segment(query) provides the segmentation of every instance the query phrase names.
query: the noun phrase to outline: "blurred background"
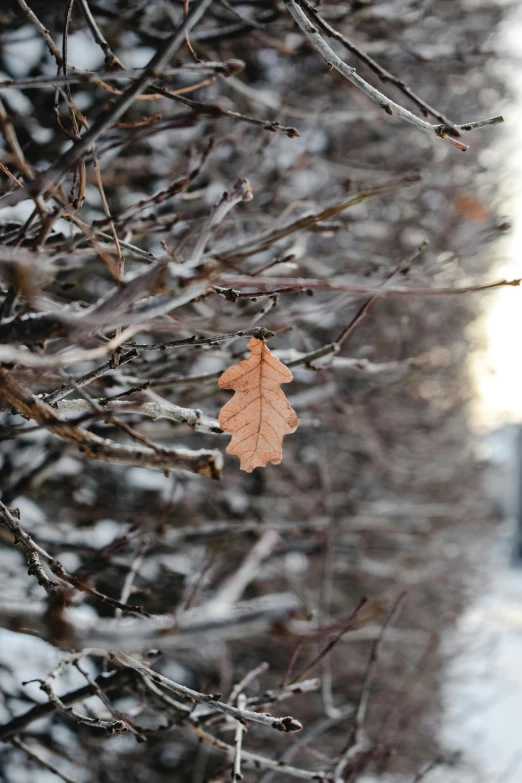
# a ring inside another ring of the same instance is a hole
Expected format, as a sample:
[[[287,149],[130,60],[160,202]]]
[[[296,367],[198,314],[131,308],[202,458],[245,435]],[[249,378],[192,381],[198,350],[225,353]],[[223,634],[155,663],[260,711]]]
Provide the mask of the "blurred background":
[[[521,277],[522,4],[516,0],[357,0],[317,4],[323,18],[455,124],[503,115],[505,123],[465,133],[466,153],[383,112],[335,71],[330,72],[281,4],[269,0],[215,1],[176,56],[181,63],[240,61],[244,70],[211,76],[195,90],[196,74],[183,72],[165,83],[208,109],[175,103],[163,96],[138,102],[95,145],[104,191],[89,158],[79,214],[88,227],[109,232],[105,198],[120,240],[177,264],[186,262],[214,204],[241,177],[247,177],[255,197],[232,210],[206,247],[207,261],[224,272],[273,279],[300,277],[374,289],[387,284],[409,289],[409,294],[379,297],[358,320],[365,298],[346,291],[311,290],[256,298],[202,297],[132,339],[141,346],[196,335],[211,336],[262,326],[275,332],[269,348],[292,368],[294,382],[284,388],[300,419],[299,430],[284,440],[284,461],[246,475],[228,455],[221,482],[180,470],[164,471],[97,461],[3,405],[0,447],[0,497],[30,535],[76,577],[100,593],[174,620],[163,634],[133,630],[138,620],[69,582],[66,598],[73,628],[90,628],[83,636],[67,636],[9,531],[0,527],[1,596],[0,601],[0,780],[9,783],[58,780],[198,783],[230,779],[234,742],[235,722],[203,713],[196,724],[161,691],[154,700],[138,677],[126,680],[104,700],[89,690],[74,708],[94,720],[122,716],[131,729],[116,736],[58,710],[20,725],[16,720],[50,699],[39,685],[72,650],[85,648],[79,669],[69,661],[52,681],[60,698],[125,669],[90,652],[124,628],[118,646],[172,680],[202,693],[231,694],[239,681],[251,705],[272,704],[265,692],[305,679],[310,689],[272,698],[274,716],[293,715],[304,731],[287,735],[250,723],[242,747],[267,759],[242,769],[246,781],[309,779],[344,781],[514,783],[522,778],[519,717],[522,712],[522,504],[521,367],[517,338],[522,325],[520,289],[512,286],[460,295],[429,295],[436,289],[468,288]],[[11,0],[0,11],[0,80],[23,80],[57,73],[38,22],[61,51],[66,13],[70,11],[67,58],[72,67],[99,73],[114,55],[128,68],[143,68],[183,13],[183,3],[99,1],[95,3],[71,4],[28,1],[33,17]],[[149,393],[214,418],[230,395],[216,388],[218,374],[245,355],[245,337],[215,344],[147,349],[86,387],[94,399]],[[72,104],[91,124],[107,99],[107,90],[93,82],[69,85],[71,92],[3,86],[0,96],[27,161],[42,172],[68,147]],[[43,246],[50,260],[38,302],[66,308],[90,306],[109,293],[114,282],[83,234],[60,212]],[[211,448],[224,452],[230,436],[131,411],[120,416],[142,437],[166,447]],[[384,183],[383,192],[238,260],[245,241]],[[2,247],[37,252],[38,220],[28,226],[35,204],[29,199],[1,210]],[[213,599],[232,583],[237,590],[237,618],[179,641],[176,621],[199,608],[207,621]],[[55,369],[35,370],[19,361],[8,366],[19,382],[43,399],[65,382]],[[419,107],[338,42],[331,46],[368,81],[416,114]],[[1,320],[34,313],[34,303],[3,277]],[[103,438],[124,439],[114,422],[93,419],[85,426]],[[2,162],[13,175],[21,175],[3,121]],[[303,359],[333,342],[353,323],[339,353]],[[77,379],[100,365],[101,359],[67,367]],[[144,271],[144,261],[128,252],[126,274]],[[6,172],[0,172],[1,194],[16,188]],[[301,134],[279,132],[274,121]],[[63,191],[79,187],[70,175]]]

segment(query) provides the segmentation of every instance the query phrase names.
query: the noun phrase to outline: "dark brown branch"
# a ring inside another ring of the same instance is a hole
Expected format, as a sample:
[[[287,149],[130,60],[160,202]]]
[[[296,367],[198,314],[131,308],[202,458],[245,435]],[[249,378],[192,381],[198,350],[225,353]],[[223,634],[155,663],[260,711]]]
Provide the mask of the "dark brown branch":
[[[241,337],[255,337],[259,339],[267,340],[274,336],[275,333],[262,327],[256,327],[251,329],[239,331],[222,335],[217,335],[209,337],[201,337],[194,335],[190,337],[177,340],[158,343],[136,343],[132,341],[124,344],[146,351],[158,350],[162,351],[168,348],[187,346],[199,346],[203,345],[212,346],[217,346],[219,343]]]

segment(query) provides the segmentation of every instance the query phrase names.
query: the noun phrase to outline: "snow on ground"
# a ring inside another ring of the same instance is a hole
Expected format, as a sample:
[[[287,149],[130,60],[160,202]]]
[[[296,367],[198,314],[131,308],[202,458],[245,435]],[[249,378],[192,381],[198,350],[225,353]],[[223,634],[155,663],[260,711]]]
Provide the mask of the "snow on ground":
[[[522,778],[522,567],[513,567],[511,560],[515,522],[506,522],[501,540],[484,564],[484,590],[462,615],[455,630],[447,640],[448,652],[456,655],[450,659],[444,688],[445,718],[442,733],[443,745],[449,750],[462,751],[463,768],[453,774],[447,769],[432,773],[428,782],[463,783],[474,781],[482,783],[518,783]]]

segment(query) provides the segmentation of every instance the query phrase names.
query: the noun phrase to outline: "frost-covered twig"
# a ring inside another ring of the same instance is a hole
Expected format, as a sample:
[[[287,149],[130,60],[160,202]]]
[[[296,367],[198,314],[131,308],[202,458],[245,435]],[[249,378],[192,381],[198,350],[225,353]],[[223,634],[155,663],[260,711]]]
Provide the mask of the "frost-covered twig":
[[[164,418],[180,424],[187,424],[191,429],[204,433],[222,433],[218,421],[205,415],[199,410],[184,408],[160,397],[152,392],[145,392],[143,396],[138,395],[129,400],[105,398],[95,398],[102,410],[117,414],[133,413],[157,419]],[[78,412],[86,412],[90,410],[90,405],[86,400],[75,399],[57,402],[54,407],[61,413],[68,414]],[[145,398],[150,395],[150,399]]]
[[[218,479],[223,469],[223,457],[220,451],[202,449],[198,450],[163,448],[147,448],[136,445],[121,444],[101,437],[70,422],[36,397],[13,378],[11,374],[0,368],[1,392],[4,400],[16,410],[45,427],[92,458],[108,462],[145,467],[159,468],[164,470],[181,469]]]
[[[149,616],[148,612],[137,606],[132,606],[108,596],[94,588],[72,574],[68,573],[61,563],[35,542],[31,536],[27,534],[6,506],[0,500],[0,524],[9,530],[14,537],[15,543],[20,543],[25,553],[29,563],[29,575],[35,575],[40,585],[45,589],[49,596],[56,599],[56,606],[63,606],[65,602],[60,594],[60,584],[50,580],[41,564],[41,558],[45,561],[49,570],[63,582],[69,584],[79,591],[86,593],[119,610],[142,616]]]
[[[52,702],[38,704],[21,714],[13,718],[7,723],[0,727],[0,741],[5,741],[23,731],[34,722],[50,716],[57,711],[57,706]],[[108,675],[100,675],[95,681],[97,688],[106,692],[119,692],[121,688],[127,685],[135,676],[131,669],[124,669]],[[61,702],[67,707],[74,703],[83,701],[96,693],[92,686],[89,684],[61,696]]]
[[[243,780],[243,776],[241,773],[241,759],[244,728],[242,722],[238,721],[235,734],[234,753],[232,780],[238,782]],[[246,706],[246,697],[244,694],[240,693],[237,698],[237,705],[240,710],[244,710]]]

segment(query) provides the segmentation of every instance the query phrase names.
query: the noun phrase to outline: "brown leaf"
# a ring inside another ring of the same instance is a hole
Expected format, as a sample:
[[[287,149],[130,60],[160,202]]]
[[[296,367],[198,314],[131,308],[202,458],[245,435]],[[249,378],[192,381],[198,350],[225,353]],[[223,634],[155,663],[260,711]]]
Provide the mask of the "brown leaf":
[[[463,217],[469,220],[479,223],[483,223],[489,218],[491,214],[483,203],[472,194],[468,193],[457,193],[455,200],[455,205],[458,213]]]
[[[247,345],[252,354],[248,359],[227,369],[219,379],[219,388],[236,390],[234,396],[222,409],[219,416],[219,424],[222,429],[234,434],[226,450],[228,454],[237,455],[240,460],[240,468],[250,473],[254,468],[266,466],[268,462],[279,464],[282,458],[282,443],[284,435],[294,432],[298,424],[297,416],[279,385],[290,382],[293,378],[291,371],[271,353],[263,340],[252,338]]]

